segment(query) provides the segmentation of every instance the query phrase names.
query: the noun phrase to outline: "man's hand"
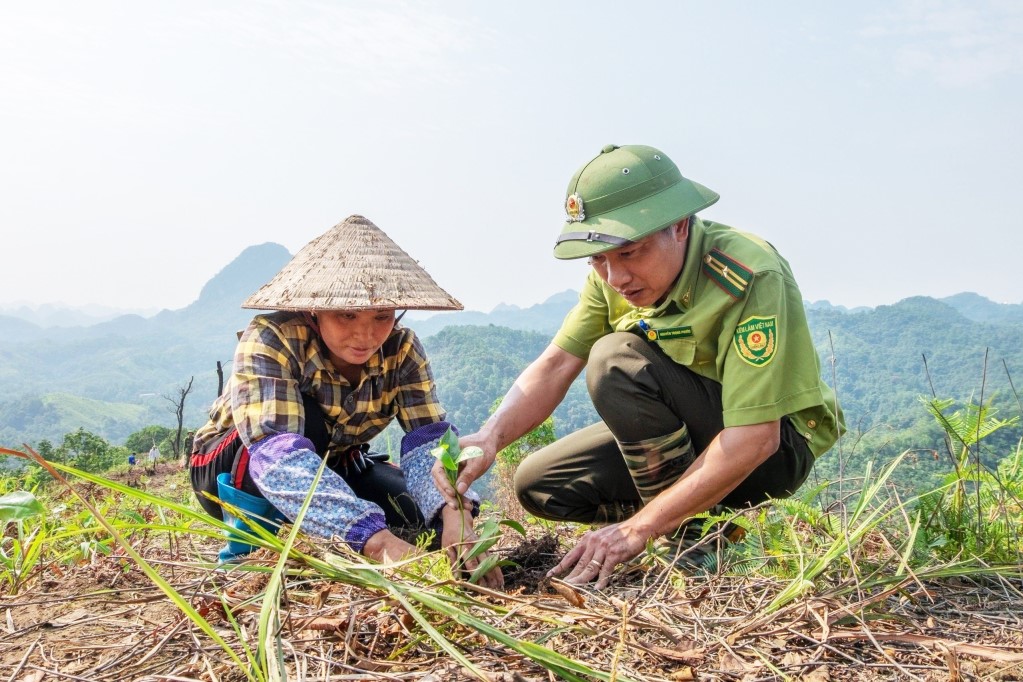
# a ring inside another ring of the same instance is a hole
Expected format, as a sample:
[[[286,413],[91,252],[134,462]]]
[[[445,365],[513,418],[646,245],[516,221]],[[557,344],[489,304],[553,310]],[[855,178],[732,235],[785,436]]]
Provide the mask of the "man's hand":
[[[456,484],[457,492],[451,485],[442,466],[438,463],[432,469],[436,486],[450,507],[458,508],[457,495],[464,495],[471,485],[493,465],[497,452],[542,423],[551,414],[564,397],[573,381],[583,370],[586,362],[551,343],[540,356],[530,364],[516,380],[497,409],[477,433],[459,439],[462,448],[475,445],[483,449],[484,455],[467,461],[461,468]]]
[[[458,439],[461,449],[474,445],[480,447],[484,452],[483,456],[467,460],[461,465],[455,488],[452,488],[445,469],[439,460],[433,465],[432,474],[436,486],[450,509],[456,510],[460,507],[458,497],[465,494],[469,487],[492,466],[496,458],[496,451],[494,447],[487,444],[483,438],[477,433]],[[462,506],[468,505],[466,500]]]
[[[777,421],[725,428],[679,479],[628,520],[586,533],[581,540],[548,575],[559,575],[570,569],[566,582],[579,584],[597,579],[597,589],[603,588],[617,565],[633,558],[643,551],[649,539],[673,532],[694,515],[707,510],[720,501],[779,447],[780,425]]]
[[[469,560],[463,561],[463,557],[470,552],[478,539],[473,529],[473,520],[470,509],[466,509],[461,512],[444,507],[441,512],[443,523],[441,542],[453,567],[459,568],[471,574],[489,554],[485,552]],[[479,584],[492,589],[502,589],[504,585],[503,573],[499,567],[495,567],[480,578]]]
[[[651,536],[639,530],[628,521],[587,532],[581,539],[579,543],[564,557],[560,563],[548,572],[548,577],[562,575],[566,570],[573,569],[564,579],[568,583],[581,584],[597,580],[596,589],[602,589],[607,585],[610,577],[617,566],[637,556],[645,549],[647,541]]]

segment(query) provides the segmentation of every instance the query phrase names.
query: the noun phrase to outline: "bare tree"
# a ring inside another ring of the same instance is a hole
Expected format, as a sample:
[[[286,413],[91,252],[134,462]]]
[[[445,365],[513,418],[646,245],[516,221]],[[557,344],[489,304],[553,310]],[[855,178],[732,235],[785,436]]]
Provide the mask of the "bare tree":
[[[177,429],[174,444],[174,456],[177,457],[181,455],[182,436],[183,427],[184,411],[186,398],[192,388],[194,377],[193,375],[186,386],[177,388],[177,396],[173,397],[164,395],[163,397],[175,406],[175,412],[177,419]]]
[[[224,383],[224,375],[222,363],[218,360],[216,363],[217,371],[218,381],[217,398],[223,393]]]

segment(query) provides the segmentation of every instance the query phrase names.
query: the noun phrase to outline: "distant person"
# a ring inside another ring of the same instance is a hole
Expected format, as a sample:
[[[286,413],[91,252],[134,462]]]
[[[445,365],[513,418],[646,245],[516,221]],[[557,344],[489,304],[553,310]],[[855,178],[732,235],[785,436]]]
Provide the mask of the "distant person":
[[[133,468],[135,465],[137,460],[136,459],[136,453],[132,452],[133,453],[129,454],[128,459],[129,468]]]
[[[155,474],[159,455],[159,450],[154,443],[148,453],[149,462],[151,471]]]
[[[788,264],[767,241],[695,215],[718,200],[718,194],[684,177],[666,154],[649,146],[608,146],[573,175],[565,197],[566,220],[553,252],[557,259],[587,258],[591,268],[577,303],[546,350],[519,376],[498,409],[478,433],[461,438],[461,444],[482,446],[486,456],[466,462],[456,486],[463,495],[494,461],[496,453],[549,417],[583,368],[592,401],[602,421],[567,436],[524,459],[514,481],[519,500],[530,513],[546,519],[608,525],[586,533],[551,572],[575,583],[594,581],[603,588],[616,566],[641,554],[649,541],[667,535],[681,548],[694,535],[688,525],[692,517],[720,505],[733,510],[794,493],[805,480],[815,459],[834,444],[843,425],[833,392],[821,381],[819,360],[806,322],[802,297]],[[437,467],[433,478],[452,505],[457,494]]]
[[[303,247],[281,271],[242,305],[247,308],[279,311],[256,316],[240,338],[224,393],[212,406],[209,422],[195,433],[190,475],[200,503],[211,516],[222,518],[222,506],[202,494],[207,493],[256,517],[271,520],[296,519],[324,457],[328,463],[302,524],[303,531],[317,537],[342,541],[354,550],[378,561],[396,560],[416,552],[417,548],[391,531],[432,527],[451,557],[477,539],[472,530],[477,498],[471,498],[461,512],[446,505],[430,476],[434,457],[429,453],[450,426],[437,396],[432,370],[421,343],[412,330],[399,324],[398,310],[456,310],[462,305],[438,286],[420,266],[364,216],[352,216]],[[405,433],[400,446],[401,469],[369,451],[369,441],[396,418]],[[249,545],[231,538],[220,559],[229,560],[252,550]],[[504,582],[498,568],[483,578],[484,585],[499,586]],[[481,557],[464,562],[468,571],[476,567]],[[228,519],[238,529],[248,528],[240,519]]]

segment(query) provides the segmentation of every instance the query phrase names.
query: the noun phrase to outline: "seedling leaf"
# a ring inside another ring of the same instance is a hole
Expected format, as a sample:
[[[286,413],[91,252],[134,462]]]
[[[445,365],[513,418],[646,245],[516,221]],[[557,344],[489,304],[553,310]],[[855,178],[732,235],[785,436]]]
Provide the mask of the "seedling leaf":
[[[483,456],[484,452],[479,446],[469,446],[462,450],[458,457],[458,462],[462,462]]]
[[[6,522],[14,520],[21,520],[45,513],[45,509],[32,493],[25,491],[17,491],[0,496],[0,522]]]

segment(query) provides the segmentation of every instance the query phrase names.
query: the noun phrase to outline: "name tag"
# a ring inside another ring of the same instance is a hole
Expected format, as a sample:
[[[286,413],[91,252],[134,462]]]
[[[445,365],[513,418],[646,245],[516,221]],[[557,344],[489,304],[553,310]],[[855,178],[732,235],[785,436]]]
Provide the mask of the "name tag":
[[[693,331],[691,326],[684,326],[682,327],[671,327],[658,330],[655,330],[657,339],[687,338],[693,336]]]
[[[656,338],[687,338],[693,335],[693,327],[666,327],[663,329],[655,329],[653,332],[657,334]]]
[[[642,330],[647,338],[651,341],[693,337],[692,326],[669,327],[658,329],[654,329],[644,320],[640,320],[638,325]]]

